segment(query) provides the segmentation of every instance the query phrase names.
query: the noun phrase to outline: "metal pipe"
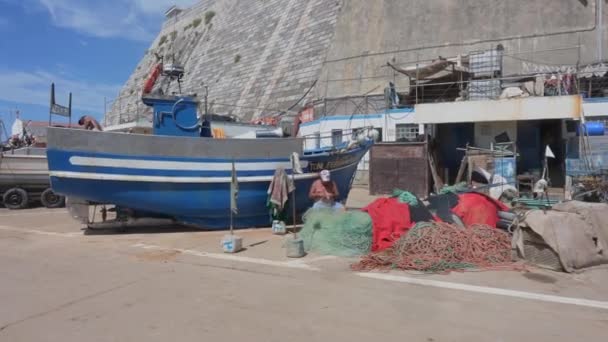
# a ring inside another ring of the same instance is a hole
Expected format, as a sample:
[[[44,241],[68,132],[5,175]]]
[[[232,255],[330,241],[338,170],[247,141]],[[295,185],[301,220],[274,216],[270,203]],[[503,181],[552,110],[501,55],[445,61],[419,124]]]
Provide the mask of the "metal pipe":
[[[107,126],[107,99],[104,95],[104,126]]]
[[[604,0],[596,0],[596,7],[597,23],[596,21],[597,29],[597,40],[598,52],[597,56],[599,62],[603,61],[603,6]]]
[[[204,101],[205,111],[204,116],[205,114],[205,120],[209,121],[208,110],[208,86],[206,85],[204,86],[205,90],[205,96]]]
[[[291,171],[291,178],[294,188],[292,192],[292,210],[293,228],[294,240],[297,240],[298,236],[297,231],[296,207],[296,200],[295,179],[295,159],[293,154],[291,157],[292,170]]]

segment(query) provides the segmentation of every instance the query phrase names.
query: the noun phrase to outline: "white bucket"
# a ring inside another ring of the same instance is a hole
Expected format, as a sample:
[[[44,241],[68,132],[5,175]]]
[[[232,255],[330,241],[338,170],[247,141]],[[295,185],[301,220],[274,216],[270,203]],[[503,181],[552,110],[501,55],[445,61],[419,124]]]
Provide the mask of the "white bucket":
[[[306,253],[304,249],[304,245],[303,240],[298,238],[298,239],[292,237],[288,237],[285,242],[286,242],[286,247],[287,257],[290,258],[300,258],[305,257]]]

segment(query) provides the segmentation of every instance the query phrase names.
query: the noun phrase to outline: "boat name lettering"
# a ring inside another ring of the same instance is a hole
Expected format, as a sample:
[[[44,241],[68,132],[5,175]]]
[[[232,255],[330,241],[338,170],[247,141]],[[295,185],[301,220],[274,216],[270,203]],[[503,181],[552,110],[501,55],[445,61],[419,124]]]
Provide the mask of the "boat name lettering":
[[[310,162],[309,167],[310,171],[317,172],[326,169],[331,170],[345,166],[346,166],[355,162],[357,158],[352,156],[340,158],[339,159],[327,162]]]

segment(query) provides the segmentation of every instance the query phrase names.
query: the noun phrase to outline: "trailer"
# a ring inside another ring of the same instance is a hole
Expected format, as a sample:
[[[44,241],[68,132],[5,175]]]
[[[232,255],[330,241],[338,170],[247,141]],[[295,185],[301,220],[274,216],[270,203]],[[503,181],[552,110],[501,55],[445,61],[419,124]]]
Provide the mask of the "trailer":
[[[24,209],[28,207],[31,203],[39,201],[47,208],[57,208],[65,205],[65,198],[54,193],[50,187],[50,183],[46,153],[46,148],[25,147],[20,149],[8,150],[0,152],[0,197],[5,207],[13,210]]]

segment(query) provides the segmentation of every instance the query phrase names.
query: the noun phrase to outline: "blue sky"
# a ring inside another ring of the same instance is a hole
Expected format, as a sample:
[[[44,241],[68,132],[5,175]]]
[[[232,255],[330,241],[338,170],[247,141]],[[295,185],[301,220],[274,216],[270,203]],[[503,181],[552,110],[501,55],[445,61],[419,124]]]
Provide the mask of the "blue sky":
[[[0,0],[0,117],[10,125],[12,118],[10,113],[16,109],[20,110],[24,119],[47,120],[50,85],[54,81],[57,89],[57,103],[67,104],[67,92],[72,91],[73,97],[74,115],[92,114],[98,118],[102,117],[104,97],[114,98],[160,29],[164,11],[174,4],[185,7],[196,2],[195,0]]]

